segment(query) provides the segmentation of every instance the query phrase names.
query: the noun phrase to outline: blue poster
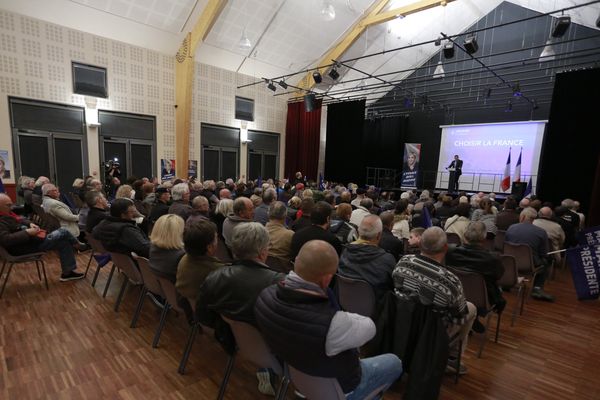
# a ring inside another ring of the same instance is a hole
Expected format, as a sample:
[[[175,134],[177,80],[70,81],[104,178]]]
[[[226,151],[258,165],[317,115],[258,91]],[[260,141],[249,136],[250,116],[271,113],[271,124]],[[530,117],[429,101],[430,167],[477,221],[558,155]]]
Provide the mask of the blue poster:
[[[403,161],[403,166],[401,180],[401,188],[416,188],[419,169],[419,162],[420,156],[421,144],[410,143],[406,143],[405,146]]]
[[[573,248],[567,250],[567,261],[570,267],[578,299],[581,300],[589,300],[598,299],[600,295],[600,287],[599,283],[600,269],[600,244],[584,246]]]

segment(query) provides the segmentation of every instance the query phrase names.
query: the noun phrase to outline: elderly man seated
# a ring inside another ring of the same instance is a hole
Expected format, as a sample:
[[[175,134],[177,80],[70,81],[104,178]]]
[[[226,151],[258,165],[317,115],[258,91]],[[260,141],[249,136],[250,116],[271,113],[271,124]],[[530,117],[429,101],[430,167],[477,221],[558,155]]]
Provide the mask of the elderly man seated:
[[[60,225],[71,233],[76,238],[80,236],[79,221],[79,215],[73,214],[69,206],[59,200],[60,193],[57,187],[51,183],[47,183],[42,186],[43,200],[43,207],[45,212],[55,217],[59,221]]]
[[[265,264],[268,254],[269,236],[265,227],[256,221],[236,225],[231,238],[231,246],[236,262],[232,265],[219,268],[210,273],[202,285],[197,300],[197,307],[196,311],[201,321],[210,326],[218,325],[219,313],[231,319],[256,325],[254,307],[257,298],[261,291],[266,287],[283,280],[285,275],[272,270]],[[271,371],[261,370],[257,374],[259,381],[259,389],[261,393],[274,395],[275,391],[271,383],[275,380]]]
[[[45,231],[41,230],[38,226],[25,219],[18,216],[12,212],[12,201],[10,197],[4,194],[0,194],[0,246],[3,246],[11,255],[21,255],[50,250],[58,250],[62,272],[60,279],[61,282],[73,280],[82,279],[84,274],[76,272],[77,265],[74,253],[73,246],[79,247],[84,246],[68,231],[62,227],[44,236]]]

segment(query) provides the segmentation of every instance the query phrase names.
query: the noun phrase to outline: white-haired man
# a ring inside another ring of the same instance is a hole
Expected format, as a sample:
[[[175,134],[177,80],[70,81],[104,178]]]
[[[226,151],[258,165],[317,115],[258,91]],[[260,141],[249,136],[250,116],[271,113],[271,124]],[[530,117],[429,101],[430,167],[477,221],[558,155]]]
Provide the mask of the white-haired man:
[[[189,186],[185,183],[179,183],[171,188],[171,195],[173,202],[169,209],[169,214],[174,214],[178,215],[184,219],[184,222],[190,216],[194,209],[190,205],[190,191]]]
[[[59,222],[61,226],[67,230],[76,238],[80,236],[79,221],[79,215],[73,214],[70,208],[64,203],[59,200],[60,192],[56,186],[50,183],[47,183],[42,186],[43,200],[43,207],[45,212],[55,217]]]

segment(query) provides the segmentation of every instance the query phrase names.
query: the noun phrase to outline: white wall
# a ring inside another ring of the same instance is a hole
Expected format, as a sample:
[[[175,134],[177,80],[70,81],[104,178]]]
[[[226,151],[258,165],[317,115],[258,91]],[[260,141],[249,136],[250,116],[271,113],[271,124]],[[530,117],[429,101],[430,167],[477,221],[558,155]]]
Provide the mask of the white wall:
[[[174,56],[127,44],[14,13],[0,9],[0,150],[9,150],[10,165],[14,177],[14,157],[12,153],[12,138],[7,97],[12,96],[85,107],[86,98],[72,93],[71,60],[106,67],[108,71],[109,98],[97,100],[96,108],[156,116],[157,140],[157,175],[161,158],[175,159],[175,61]],[[237,91],[238,85],[254,81],[255,78],[207,65],[196,63],[193,100],[192,133],[190,139],[190,159],[200,160],[200,124],[204,122],[234,127],[240,127],[240,121],[234,119],[234,99],[236,94],[255,99],[255,121],[248,123],[248,128],[281,133],[280,170],[283,175],[285,136],[286,98],[274,97],[262,84]],[[98,173],[100,164],[97,128],[87,128],[89,169],[86,173]],[[246,145],[240,145],[240,175],[246,175]]]

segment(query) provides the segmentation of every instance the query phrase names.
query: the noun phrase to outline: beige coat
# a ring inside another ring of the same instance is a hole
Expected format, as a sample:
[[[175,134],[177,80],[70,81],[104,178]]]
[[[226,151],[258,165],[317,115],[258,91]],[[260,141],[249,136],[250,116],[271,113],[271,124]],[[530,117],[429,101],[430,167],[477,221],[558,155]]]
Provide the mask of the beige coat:
[[[291,243],[294,233],[293,231],[278,223],[269,221],[266,225],[266,228],[269,234],[270,241],[269,246],[269,256],[287,260],[291,260]]]
[[[71,210],[67,205],[60,201],[44,195],[42,206],[45,212],[57,218],[60,223],[61,227],[65,228],[76,238],[80,235],[79,224],[79,215],[73,214]]]

